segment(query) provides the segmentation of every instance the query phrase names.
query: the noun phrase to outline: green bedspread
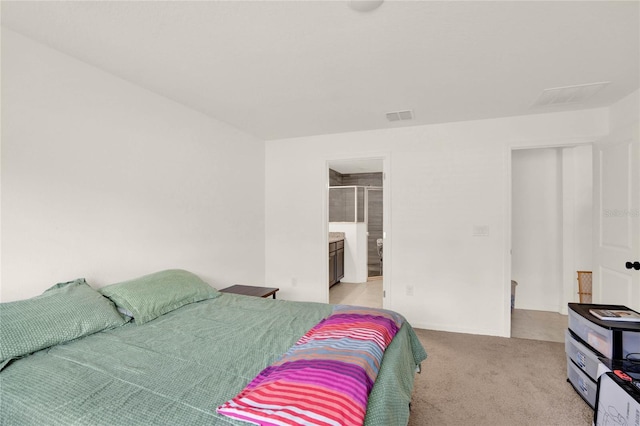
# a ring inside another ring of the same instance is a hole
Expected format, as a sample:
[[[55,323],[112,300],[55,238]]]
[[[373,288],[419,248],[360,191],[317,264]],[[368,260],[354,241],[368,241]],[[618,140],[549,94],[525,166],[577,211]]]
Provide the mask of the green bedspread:
[[[2,425],[246,425],[216,414],[216,407],[234,396],[264,368],[275,361],[307,331],[331,312],[331,305],[296,302],[223,294],[217,298],[187,305],[143,325],[129,324],[46,349],[12,362],[0,372],[0,409]],[[378,377],[369,399],[365,425],[406,425],[409,415],[408,407],[416,366],[427,356],[409,324],[405,323],[386,351]]]

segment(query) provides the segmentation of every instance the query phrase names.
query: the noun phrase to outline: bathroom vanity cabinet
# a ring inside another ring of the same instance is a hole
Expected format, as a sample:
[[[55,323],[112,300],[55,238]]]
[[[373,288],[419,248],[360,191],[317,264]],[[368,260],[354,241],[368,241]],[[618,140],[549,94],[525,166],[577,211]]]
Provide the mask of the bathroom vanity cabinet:
[[[344,240],[338,240],[340,241],[330,242],[329,245],[329,287],[339,282],[344,276]]]

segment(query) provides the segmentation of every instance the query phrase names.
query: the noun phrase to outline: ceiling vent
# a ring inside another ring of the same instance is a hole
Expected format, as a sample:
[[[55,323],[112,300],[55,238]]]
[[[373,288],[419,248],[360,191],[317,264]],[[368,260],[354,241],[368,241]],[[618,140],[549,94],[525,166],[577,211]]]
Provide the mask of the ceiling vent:
[[[579,104],[585,102],[611,82],[607,81],[605,82],[601,82],[578,85],[560,87],[554,88],[544,89],[542,93],[533,105],[534,106],[547,106],[558,105]]]
[[[387,120],[391,122],[398,121],[406,120],[410,120],[413,119],[413,111],[411,110],[405,110],[401,111],[397,111],[391,112],[386,113]]]

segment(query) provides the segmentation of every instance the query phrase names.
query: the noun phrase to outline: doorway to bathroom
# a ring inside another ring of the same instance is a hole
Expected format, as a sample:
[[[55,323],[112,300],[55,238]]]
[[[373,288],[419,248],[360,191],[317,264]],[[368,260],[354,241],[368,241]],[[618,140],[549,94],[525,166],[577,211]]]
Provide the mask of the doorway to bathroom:
[[[328,161],[328,219],[329,241],[344,238],[344,257],[343,278],[337,283],[330,285],[329,296],[329,303],[357,305],[382,308],[384,295],[384,198],[384,162],[382,158],[358,159]]]

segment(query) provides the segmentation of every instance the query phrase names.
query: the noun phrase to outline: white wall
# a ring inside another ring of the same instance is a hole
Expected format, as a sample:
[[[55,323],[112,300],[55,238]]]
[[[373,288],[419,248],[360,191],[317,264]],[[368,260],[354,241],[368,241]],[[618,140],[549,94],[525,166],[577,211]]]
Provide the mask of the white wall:
[[[415,326],[432,329],[508,336],[510,332],[510,266],[508,256],[508,215],[510,198],[508,194],[508,163],[512,146],[538,146],[569,142],[587,142],[607,132],[607,109],[592,110],[435,125],[268,141],[266,147],[266,284],[279,286],[283,299],[326,301],[326,161],[343,158],[378,157],[380,153],[387,153],[390,160],[387,179],[390,195],[390,226],[386,227],[385,256],[386,306],[405,315]],[[488,227],[488,236],[472,236],[476,227]],[[294,206],[284,202],[292,197],[298,200]]]
[[[565,163],[563,169],[572,174],[564,179],[570,178],[574,181],[571,186],[573,190],[572,209],[575,233],[572,240],[574,256],[573,285],[577,302],[577,270],[592,270],[593,266],[593,154],[591,145],[584,145],[564,150]]]
[[[2,33],[2,223],[1,298],[6,301],[34,296],[57,282],[83,277],[96,287],[166,268],[182,268],[192,270],[217,288],[235,283],[262,284],[264,279],[264,143],[238,130],[129,83],[3,28]]]
[[[593,236],[594,223],[593,214],[593,146],[590,144],[563,149],[563,207],[563,271],[562,275],[564,292],[561,302],[561,308],[559,312],[566,315],[568,311],[567,302],[580,302],[579,287],[577,279],[577,271],[593,271],[594,267],[593,253],[594,255]]]
[[[610,126],[613,131],[630,127],[637,126],[640,121],[640,90],[636,90],[636,91],[627,96],[615,104],[610,109]]]

